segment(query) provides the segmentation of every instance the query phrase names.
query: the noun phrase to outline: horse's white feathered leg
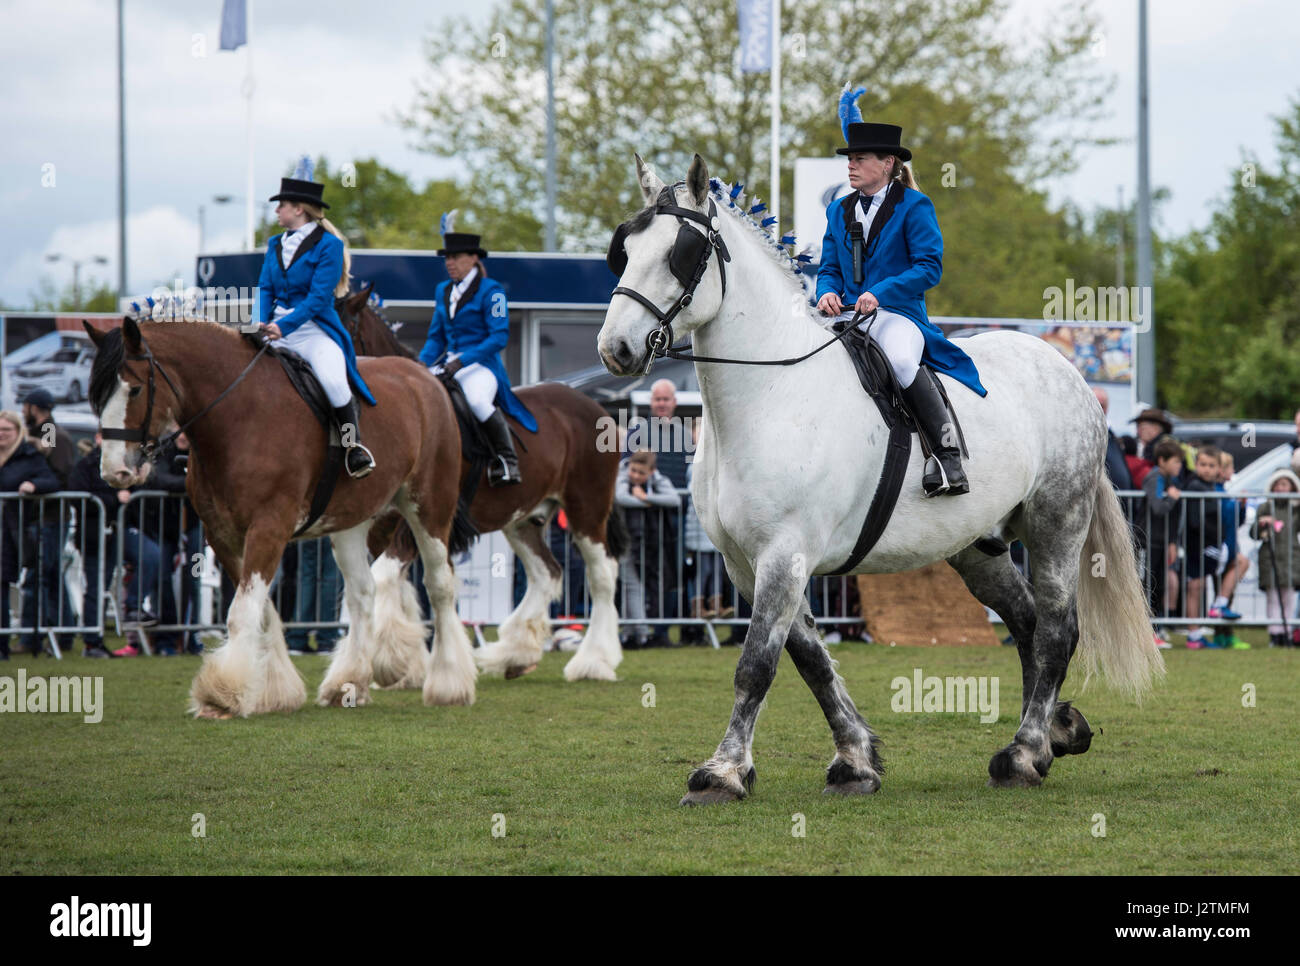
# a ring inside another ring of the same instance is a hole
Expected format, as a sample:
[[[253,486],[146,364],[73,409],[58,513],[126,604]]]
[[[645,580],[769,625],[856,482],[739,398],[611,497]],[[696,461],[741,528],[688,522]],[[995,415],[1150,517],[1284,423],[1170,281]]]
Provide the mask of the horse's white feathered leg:
[[[622,652],[618,632],[618,615],[614,600],[618,569],[618,563],[608,552],[606,546],[579,535],[575,540],[584,559],[592,606],[590,622],[579,649],[565,666],[565,678],[570,681],[585,679],[600,680],[616,680],[615,670],[622,660]]]
[[[267,584],[260,574],[255,573],[239,585],[227,619],[228,640],[215,650],[205,652],[202,666],[192,685],[190,711],[198,716],[211,717],[245,716],[256,713],[296,710],[305,702],[306,694],[302,678],[289,660],[280,622],[269,600]]]
[[[370,566],[375,585],[375,602],[372,632],[375,643],[373,670],[374,683],[381,688],[419,688],[423,685],[426,630],[422,620],[415,588],[407,578],[405,566],[396,557],[384,553]]]
[[[559,597],[562,587],[560,568],[543,539],[544,528],[527,518],[504,527],[503,533],[524,567],[527,580],[526,594],[520,604],[498,628],[498,640],[476,651],[477,666],[485,673],[504,673],[508,678],[530,670],[541,661],[545,643],[552,636],[548,612],[551,601]]]
[[[368,521],[359,526],[332,534],[331,542],[335,559],[344,581],[344,592],[351,624],[348,632],[337,644],[327,672],[318,690],[317,703],[323,706],[358,707],[369,703],[369,688],[372,680],[373,642],[371,627],[374,603],[374,583],[369,567],[366,539],[372,522]]]

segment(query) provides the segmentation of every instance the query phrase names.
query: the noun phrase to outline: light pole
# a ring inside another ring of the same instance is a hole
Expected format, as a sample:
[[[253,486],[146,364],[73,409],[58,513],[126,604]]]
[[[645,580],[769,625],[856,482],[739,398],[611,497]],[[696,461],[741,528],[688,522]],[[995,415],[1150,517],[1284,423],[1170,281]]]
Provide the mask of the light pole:
[[[198,210],[199,239],[198,250],[200,257],[204,252],[206,244],[205,237],[205,204],[200,204]],[[218,194],[211,197],[212,203],[222,205],[230,203],[231,201],[238,200],[235,196],[228,194]]]
[[[98,264],[109,264],[109,259],[103,256],[98,255],[85,259],[68,259],[73,267],[73,310],[81,310],[81,298],[79,285],[80,267],[88,262]],[[45,255],[45,261],[53,263],[64,260],[65,256],[59,252]]]

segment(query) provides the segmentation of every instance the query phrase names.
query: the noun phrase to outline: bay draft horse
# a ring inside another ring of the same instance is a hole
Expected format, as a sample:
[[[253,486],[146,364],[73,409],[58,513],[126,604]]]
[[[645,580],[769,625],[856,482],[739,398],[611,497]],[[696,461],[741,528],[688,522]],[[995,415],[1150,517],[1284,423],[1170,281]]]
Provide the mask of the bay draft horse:
[[[1107,422],[1079,371],[1050,345],[1028,334],[999,331],[953,341],[975,360],[987,397],[943,377],[969,446],[969,494],[925,499],[921,484],[923,457],[913,445],[898,504],[878,541],[851,573],[901,572],[946,559],[974,595],[1004,618],[1018,645],[1024,679],[1020,724],[1012,742],[993,756],[988,769],[992,786],[1038,786],[1055,757],[1086,751],[1092,734],[1080,712],[1057,698],[1077,645],[1087,673],[1100,669],[1110,683],[1138,695],[1162,672],[1126,523],[1104,471]],[[830,724],[836,750],[826,775],[826,792],[866,795],[879,789],[883,769],[874,734],[856,708],[816,630],[804,593],[808,579],[848,564],[878,483],[890,434],[877,408],[862,389],[848,353],[833,345],[797,365],[761,366],[696,362],[705,413],[691,490],[700,520],[754,613],[734,677],[734,704],[730,723],[714,755],[691,773],[683,805],[743,799],[754,783],[752,744],[757,717],[785,647]],[[642,372],[650,346],[674,337],[663,317],[676,308],[676,335],[690,334],[699,355],[734,360],[785,360],[807,354],[832,338],[817,321],[787,252],[756,224],[740,215],[727,187],[711,180],[698,154],[684,181],[668,187],[637,157],[637,179],[647,207],[623,229],[626,269],[599,336],[598,352],[612,374]],[[1006,555],[989,556],[973,545],[989,533],[1023,541],[1032,562],[1032,588]],[[682,304],[688,279],[694,296]]]
[[[565,511],[570,534],[583,559],[592,606],[589,625],[577,651],[565,666],[566,680],[616,680],[615,671],[622,659],[615,594],[619,560],[627,545],[627,530],[613,500],[621,453],[611,432],[601,431],[610,419],[601,406],[581,393],[559,383],[545,383],[513,390],[539,422],[536,435],[506,418],[523,445],[516,444],[522,483],[490,488],[482,471],[467,515],[480,533],[501,530],[525,569],[527,590],[519,605],[498,628],[498,640],[474,651],[480,670],[513,678],[532,670],[542,658],[544,647],[552,636],[548,605],[561,596],[563,572],[546,541],[546,527],[561,507]],[[395,518],[388,529],[377,526],[371,538],[376,586],[375,633],[380,640],[374,672],[378,684],[402,687],[419,687],[424,633],[413,588],[401,575],[411,553]],[[373,284],[335,303],[359,355],[413,357],[371,301]]]
[[[306,699],[304,682],[292,664],[268,590],[287,543],[306,520],[326,453],[325,431],[273,359],[265,358],[235,330],[201,318],[138,322],[128,316],[120,327],[105,333],[85,325],[98,350],[91,375],[91,400],[107,436],[102,444],[101,476],[117,488],[144,482],[162,429],[174,420],[191,440],[186,491],[204,524],[208,542],[237,588],[228,616],[228,642],[206,654],[192,685],[190,711],[199,717],[224,718],[300,708]],[[377,457],[378,468],[360,480],[341,474],[327,508],[301,539],[330,535],[352,621],[317,692],[320,705],[367,704],[374,639],[370,625],[375,593],[367,552],[367,537],[376,518],[393,509],[409,525],[425,567],[425,583],[436,617],[436,647],[424,657],[423,698],[426,704],[472,704],[477,673],[470,642],[456,612],[456,585],[449,554],[457,506],[455,481],[460,467],[459,436],[448,394],[424,368],[402,359],[371,359],[359,366],[379,405],[361,405],[361,432]]]

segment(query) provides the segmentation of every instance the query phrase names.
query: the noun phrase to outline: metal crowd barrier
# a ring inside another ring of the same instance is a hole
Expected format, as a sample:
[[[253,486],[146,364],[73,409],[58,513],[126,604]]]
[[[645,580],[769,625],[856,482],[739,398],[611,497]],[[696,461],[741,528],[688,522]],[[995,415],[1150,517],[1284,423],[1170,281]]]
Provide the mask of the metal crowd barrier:
[[[97,498],[85,492],[64,492],[38,497],[0,492],[0,560],[4,585],[0,635],[46,646],[57,658],[78,634],[88,641],[101,641],[107,624],[148,653],[197,647],[197,634],[222,630],[233,589],[204,540],[202,524],[187,507],[183,494],[143,490],[107,512],[108,527],[97,526]],[[1140,490],[1118,493],[1133,536],[1139,571],[1158,627],[1280,626],[1283,608],[1288,628],[1297,627],[1295,595],[1261,591],[1258,542],[1245,524],[1263,499],[1291,505],[1300,515],[1300,494],[1237,494],[1184,492],[1167,515],[1156,514]],[[677,508],[623,509],[632,540],[620,563],[618,602],[622,630],[632,640],[663,634],[672,626],[717,647],[716,627],[729,626],[740,635],[752,615],[693,516],[687,490],[680,490]],[[270,591],[291,647],[305,649],[310,631],[328,648],[348,625],[340,577],[326,538],[290,544]],[[562,595],[549,612],[553,625],[586,624],[591,608],[583,561],[567,529],[557,519],[548,529],[547,540],[562,569]],[[862,622],[853,577],[813,577],[805,590],[817,624],[843,632]],[[1276,542],[1278,570],[1300,576],[1300,548],[1294,532],[1286,531]],[[1231,505],[1238,535],[1237,556],[1225,560],[1219,551],[1225,502]],[[1206,616],[1215,595],[1233,582],[1232,607],[1243,616],[1235,622]],[[523,597],[522,567],[517,563],[509,587],[512,607]],[[1017,543],[1011,556],[1032,581],[1032,562]],[[481,640],[481,628],[505,617],[467,619]],[[410,575],[423,602],[418,567]],[[492,604],[493,613],[506,609],[504,598]]]

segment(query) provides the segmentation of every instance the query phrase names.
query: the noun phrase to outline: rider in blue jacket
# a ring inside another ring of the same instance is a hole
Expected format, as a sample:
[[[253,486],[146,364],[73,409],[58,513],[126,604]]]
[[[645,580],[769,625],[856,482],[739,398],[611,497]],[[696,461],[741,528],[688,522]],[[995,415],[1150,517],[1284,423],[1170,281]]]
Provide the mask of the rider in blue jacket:
[[[877,310],[868,330],[889,361],[909,409],[936,458],[928,462],[922,483],[927,496],[970,492],[958,446],[934,370],[940,370],[982,396],[986,394],[972,360],[927,319],[925,291],[938,283],[942,273],[943,241],[931,200],[919,191],[907,162],[912,152],[901,144],[901,128],[891,124],[863,123],[854,102],[862,90],[844,92],[840,110],[847,146],[836,151],[848,157],[849,184],[856,190],[827,207],[827,229],[823,242],[816,290],[817,308],[825,315],[851,320],[855,310],[864,314]]]
[[[340,232],[324,217],[323,186],[312,182],[309,161],[296,171],[301,177],[282,179],[280,192],[268,200],[280,202],[275,211],[285,233],[270,238],[260,277],[258,315],[267,336],[307,360],[321,385],[333,410],[346,453],[345,465],[350,477],[359,478],[368,475],[375,466],[372,453],[361,443],[359,409],[352,388],[370,405],[377,403],[357,370],[353,344],[335,309],[335,299],[348,293],[350,256]]]
[[[519,483],[521,479],[506,414],[532,433],[538,430],[534,417],[512,392],[500,354],[508,342],[509,318],[507,298],[501,285],[489,277],[483,260],[488,254],[481,246],[480,235],[447,231],[439,255],[444,257],[449,279],[435,288],[435,308],[427,341],[418,358],[436,375],[455,378],[493,447],[495,458],[487,472],[490,486]]]

